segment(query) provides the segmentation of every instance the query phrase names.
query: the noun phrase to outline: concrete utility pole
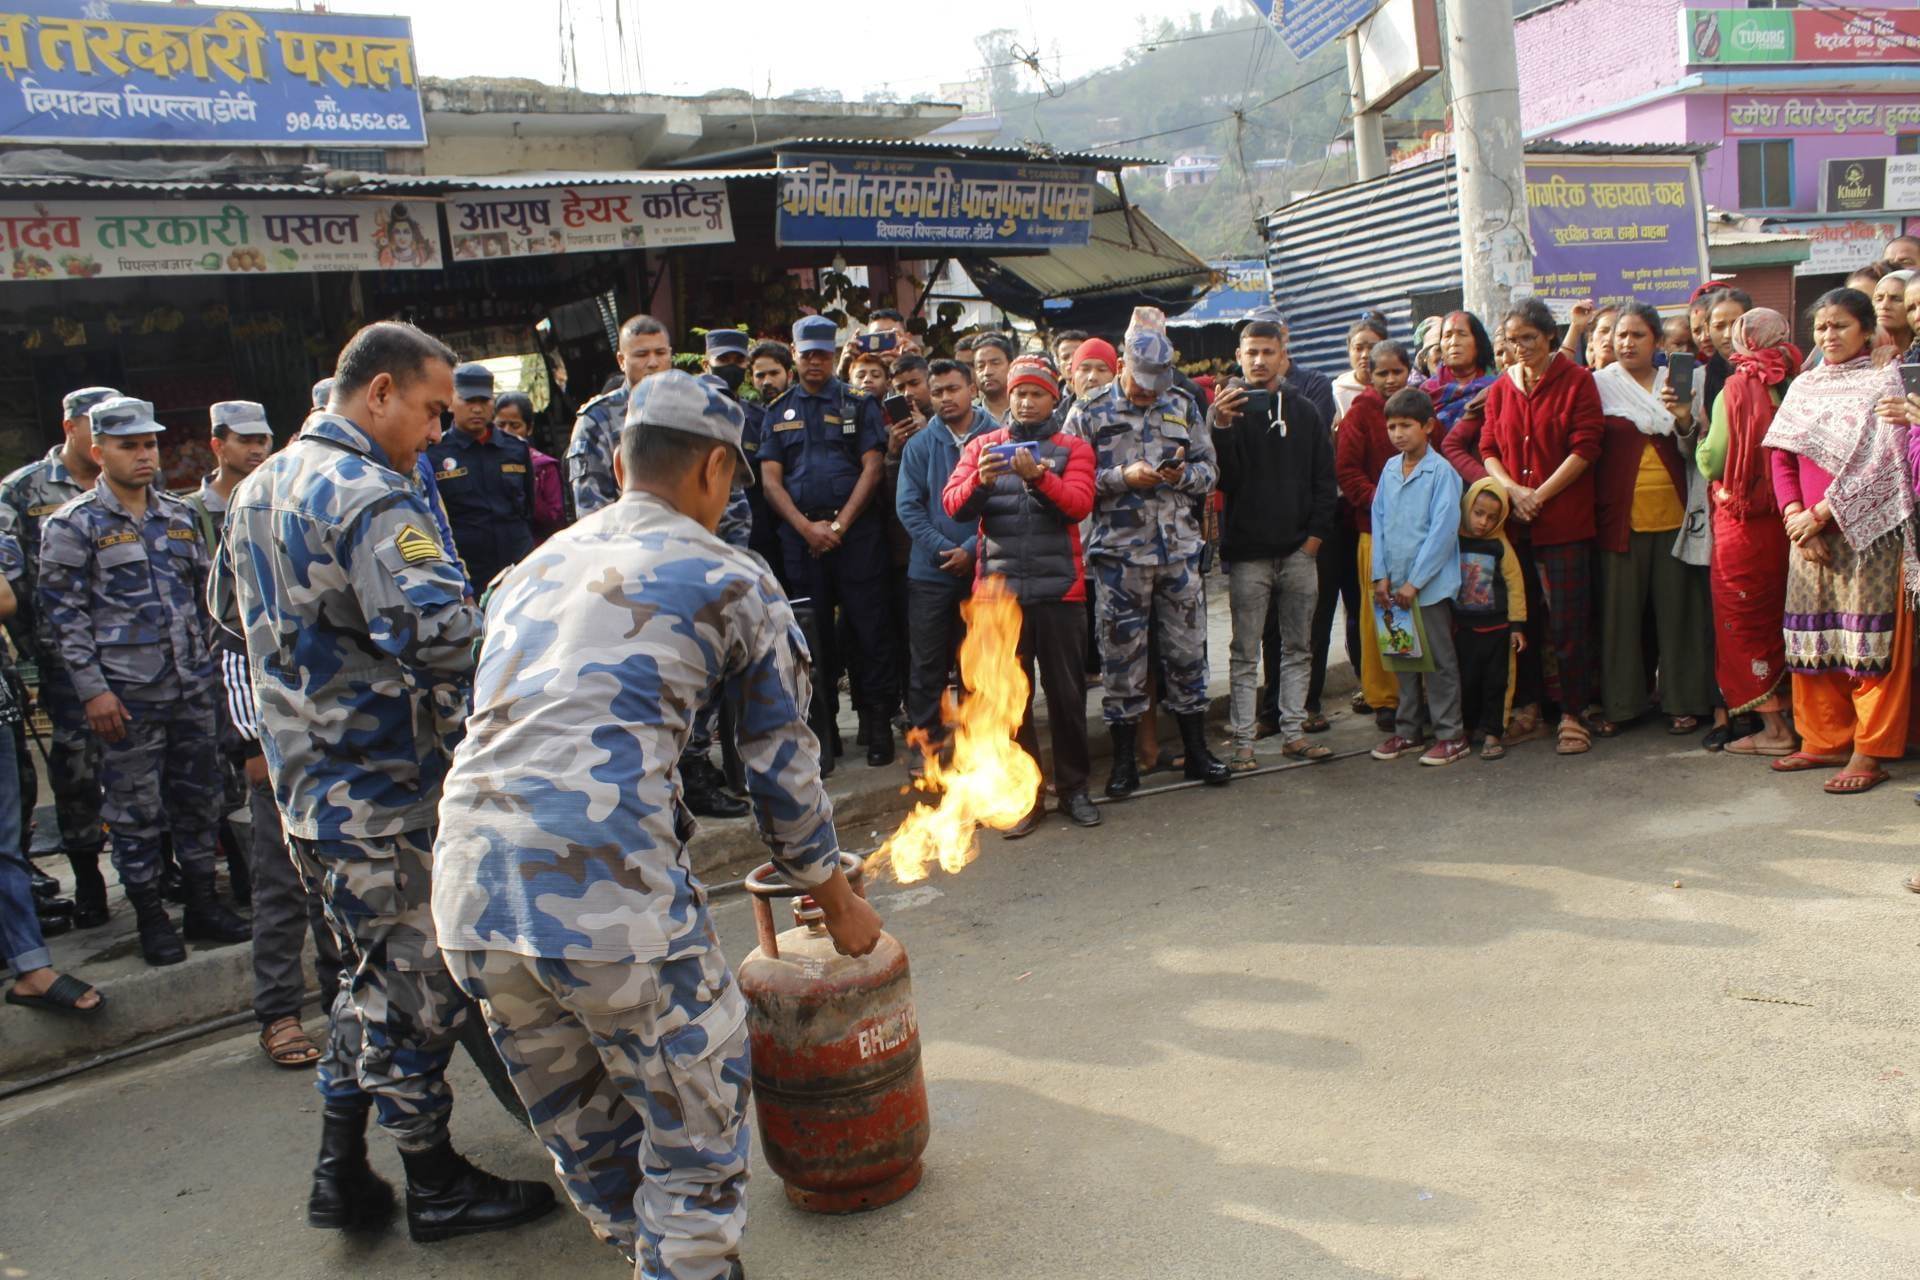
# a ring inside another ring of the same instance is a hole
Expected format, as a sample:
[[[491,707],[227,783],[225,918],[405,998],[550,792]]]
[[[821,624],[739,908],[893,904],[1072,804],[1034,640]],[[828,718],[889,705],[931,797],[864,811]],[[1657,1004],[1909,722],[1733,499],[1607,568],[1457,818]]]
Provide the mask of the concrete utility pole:
[[[1383,176],[1388,172],[1382,112],[1365,110],[1367,100],[1361,56],[1361,43],[1359,33],[1356,29],[1344,36],[1347,59],[1349,83],[1349,112],[1353,125],[1356,180],[1363,181]]]
[[[1510,0],[1444,0],[1456,180],[1458,193],[1465,308],[1495,327],[1516,296],[1532,292],[1532,266],[1527,217],[1525,169],[1513,15]]]

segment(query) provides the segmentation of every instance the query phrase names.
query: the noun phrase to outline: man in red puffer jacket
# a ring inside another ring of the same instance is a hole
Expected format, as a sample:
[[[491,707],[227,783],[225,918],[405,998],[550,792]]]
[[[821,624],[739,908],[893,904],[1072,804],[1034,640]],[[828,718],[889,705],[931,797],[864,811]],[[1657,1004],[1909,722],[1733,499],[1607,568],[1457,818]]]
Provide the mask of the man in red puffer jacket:
[[[1036,664],[1047,704],[1053,752],[1053,777],[1061,811],[1079,826],[1097,826],[1101,820],[1086,791],[1090,765],[1085,711],[1086,585],[1078,525],[1092,510],[1095,488],[1094,452],[1085,440],[1060,430],[1054,416],[1060,394],[1056,375],[1042,360],[1022,358],[1009,369],[1010,424],[968,440],[944,490],[943,506],[952,519],[979,521],[977,577],[1002,576],[1022,606],[1020,657],[1031,686]],[[1004,835],[1010,840],[1035,831],[1045,815],[1044,788],[1030,813]],[[1018,738],[1027,753],[1040,760],[1031,693]]]

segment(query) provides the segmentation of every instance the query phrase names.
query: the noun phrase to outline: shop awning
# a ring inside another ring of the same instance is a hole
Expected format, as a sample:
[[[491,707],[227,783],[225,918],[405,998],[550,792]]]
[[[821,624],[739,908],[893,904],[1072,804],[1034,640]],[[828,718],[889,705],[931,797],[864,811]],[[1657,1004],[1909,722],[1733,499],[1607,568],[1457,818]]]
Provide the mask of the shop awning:
[[[1006,311],[1056,326],[1115,331],[1124,327],[1135,305],[1156,305],[1172,317],[1190,308],[1214,283],[1214,271],[1136,207],[1129,207],[1103,188],[1088,245],[1060,248],[1041,256],[962,258],[962,264],[985,298]]]

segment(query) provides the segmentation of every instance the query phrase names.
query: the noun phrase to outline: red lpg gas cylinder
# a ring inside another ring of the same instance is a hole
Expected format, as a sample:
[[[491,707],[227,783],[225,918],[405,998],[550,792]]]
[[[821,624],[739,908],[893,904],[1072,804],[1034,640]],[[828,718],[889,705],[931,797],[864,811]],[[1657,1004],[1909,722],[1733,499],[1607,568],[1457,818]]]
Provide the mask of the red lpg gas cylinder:
[[[819,1213],[853,1213],[888,1204],[908,1194],[919,1183],[930,1127],[907,954],[897,940],[883,932],[873,953],[856,959],[836,953],[819,907],[766,863],[749,876],[745,886],[753,896],[760,944],[738,968],[738,980],[748,1001],[753,1089],[763,1151],[796,1207]],[[794,896],[797,927],[775,936],[772,898]],[[841,863],[850,882],[864,897],[859,859],[843,853]]]

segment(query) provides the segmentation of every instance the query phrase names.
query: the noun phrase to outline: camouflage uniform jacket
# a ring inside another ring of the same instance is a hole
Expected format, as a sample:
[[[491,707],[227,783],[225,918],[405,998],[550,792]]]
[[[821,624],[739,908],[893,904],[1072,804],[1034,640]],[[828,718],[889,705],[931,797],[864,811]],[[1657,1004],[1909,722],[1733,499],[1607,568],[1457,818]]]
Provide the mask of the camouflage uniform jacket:
[[[1126,398],[1118,381],[1077,402],[1065,421],[1065,429],[1084,438],[1094,447],[1096,472],[1096,499],[1086,557],[1123,559],[1136,563],[1172,563],[1199,554],[1203,541],[1194,506],[1216,487],[1217,464],[1208,427],[1190,397],[1174,389],[1163,393],[1146,409],[1135,408]],[[1185,450],[1186,469],[1179,485],[1133,490],[1121,476],[1127,465],[1140,460],[1157,467],[1166,451],[1176,446]]]
[[[61,459],[65,443],[53,446],[45,457],[9,473],[0,483],[0,507],[5,507],[10,529],[18,536],[25,558],[25,590],[19,597],[19,614],[12,629],[17,639],[33,647],[43,659],[55,654],[51,633],[37,613],[33,584],[39,571],[43,521],[65,504],[88,491],[88,487],[76,479]]]
[[[613,472],[613,463],[627,407],[629,389],[623,386],[595,398],[582,407],[577,417],[565,456],[567,474],[578,518],[584,518],[591,513],[616,502],[621,494]]]
[[[750,553],[731,547],[651,494],[629,492],[616,504],[554,536],[508,573],[490,604],[471,717],[447,781],[435,854],[434,913],[443,949],[491,950],[567,960],[635,962],[674,956],[710,947],[705,891],[695,878],[685,846],[694,828],[676,767],[697,712],[722,682],[739,711],[738,740],[757,821],[782,870],[798,884],[817,885],[832,875],[838,840],[818,770],[818,744],[804,722],[810,697],[808,653],[787,602],[771,573]]]
[[[419,487],[391,468],[385,451],[351,420],[325,413],[311,417],[299,437],[240,484],[231,497],[211,590],[213,615],[226,628],[244,633],[264,750],[288,836],[314,840],[387,837],[432,826],[448,758],[448,707],[466,692],[482,615],[463,599],[466,581],[434,533],[435,521]]]
[[[133,517],[102,477],[93,490],[61,506],[42,526],[37,602],[56,651],[83,702],[110,691],[128,700],[165,700],[212,679],[213,663],[204,605],[210,555],[192,506],[157,487],[150,488],[144,517]]]

